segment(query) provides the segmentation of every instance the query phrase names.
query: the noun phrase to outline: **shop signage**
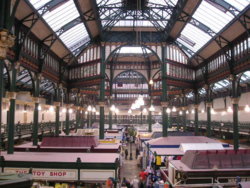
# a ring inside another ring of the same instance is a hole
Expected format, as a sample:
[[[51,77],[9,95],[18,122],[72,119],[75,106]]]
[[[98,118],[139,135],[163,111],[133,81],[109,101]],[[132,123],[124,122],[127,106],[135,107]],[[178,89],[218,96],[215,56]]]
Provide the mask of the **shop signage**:
[[[101,181],[105,181],[110,177],[116,178],[115,177],[115,170],[90,170],[84,169],[86,170],[80,170],[80,179],[81,181],[86,180]]]
[[[34,179],[43,180],[59,180],[57,181],[66,180],[77,180],[78,175],[77,170],[71,169],[41,169],[35,168],[33,169],[32,170],[32,174]],[[29,168],[6,168],[8,167],[4,168],[4,172],[11,173],[19,174],[22,173],[29,173]]]

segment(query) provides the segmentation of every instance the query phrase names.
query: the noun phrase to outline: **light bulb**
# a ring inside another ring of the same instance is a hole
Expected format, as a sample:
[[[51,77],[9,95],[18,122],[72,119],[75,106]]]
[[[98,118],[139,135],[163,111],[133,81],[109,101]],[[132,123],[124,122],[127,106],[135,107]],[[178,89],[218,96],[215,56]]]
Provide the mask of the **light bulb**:
[[[152,85],[153,85],[153,81],[154,80],[150,79],[149,84]]]
[[[86,116],[88,113],[88,111],[85,111]]]
[[[132,112],[131,108],[130,110],[129,108],[128,113],[131,114]]]
[[[63,108],[62,111],[64,114],[66,112],[66,108]]]
[[[179,115],[182,115],[184,113],[181,111],[180,110]]]
[[[246,113],[247,112],[250,112],[250,109],[248,105],[246,105],[244,109]]]
[[[151,105],[149,109],[149,111],[153,112],[154,110],[155,112],[155,109],[153,105]]]
[[[41,112],[41,108],[42,109],[40,105],[38,107],[39,112],[40,110]]]
[[[50,112],[54,112],[54,107],[52,106],[50,106],[49,110]]]
[[[147,113],[147,109],[145,107],[143,110],[143,113]]]
[[[169,108],[168,107],[166,111],[169,115],[171,113],[171,109]]]
[[[175,107],[173,107],[172,110],[172,112],[176,112],[177,111]]]
[[[186,114],[189,114],[189,111],[187,109]]]
[[[88,111],[91,111],[92,109],[93,108],[89,105],[87,108]]]
[[[192,110],[191,113],[194,114],[194,110]]]
[[[230,105],[227,110],[227,112],[232,113],[233,111]]]
[[[69,110],[70,115],[73,111],[72,109],[69,109]]]
[[[116,108],[115,105],[112,105],[110,108],[111,111],[114,112]]]
[[[92,109],[92,112],[96,113],[94,112],[96,112],[96,108],[94,106]]]
[[[203,108],[201,111],[203,114],[205,112]]]
[[[100,115],[100,113],[98,112],[96,112],[96,115]]]

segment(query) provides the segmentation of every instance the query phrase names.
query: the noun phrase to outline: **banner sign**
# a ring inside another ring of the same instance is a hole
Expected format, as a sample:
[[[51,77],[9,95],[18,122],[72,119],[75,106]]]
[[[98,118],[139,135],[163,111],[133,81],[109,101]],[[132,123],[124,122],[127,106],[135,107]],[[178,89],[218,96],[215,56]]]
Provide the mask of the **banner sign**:
[[[77,170],[71,169],[39,169],[34,168],[33,170],[32,168],[32,174],[34,179],[43,180],[56,180],[60,181],[63,180],[67,180],[71,181],[73,180],[77,180],[78,175]],[[29,173],[29,168],[6,168],[8,167],[4,168],[4,172],[9,173],[13,173],[17,174],[24,173]]]

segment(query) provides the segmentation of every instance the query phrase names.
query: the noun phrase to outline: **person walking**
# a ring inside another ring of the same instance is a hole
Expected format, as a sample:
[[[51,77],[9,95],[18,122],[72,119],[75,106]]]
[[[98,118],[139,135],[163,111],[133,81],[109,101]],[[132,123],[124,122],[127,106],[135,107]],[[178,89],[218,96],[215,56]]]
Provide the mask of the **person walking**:
[[[128,149],[126,147],[125,152],[125,158],[127,161],[128,153]]]
[[[131,182],[131,186],[134,188],[139,188],[139,180],[136,175],[133,180]]]

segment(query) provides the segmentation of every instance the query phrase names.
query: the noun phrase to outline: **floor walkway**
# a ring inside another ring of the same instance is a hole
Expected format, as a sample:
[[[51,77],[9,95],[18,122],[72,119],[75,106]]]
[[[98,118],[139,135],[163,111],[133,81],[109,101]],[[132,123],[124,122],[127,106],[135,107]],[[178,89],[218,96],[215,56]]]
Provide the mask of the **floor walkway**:
[[[133,160],[131,160],[129,159],[130,151],[130,147],[128,144],[127,148],[129,152],[128,158],[126,161],[124,156],[123,164],[121,170],[121,181],[123,178],[124,177],[131,182],[132,178],[133,180],[136,175],[138,179],[138,177],[140,170],[140,169],[137,164],[137,160],[135,155],[136,151],[135,144],[132,144],[132,156]]]

